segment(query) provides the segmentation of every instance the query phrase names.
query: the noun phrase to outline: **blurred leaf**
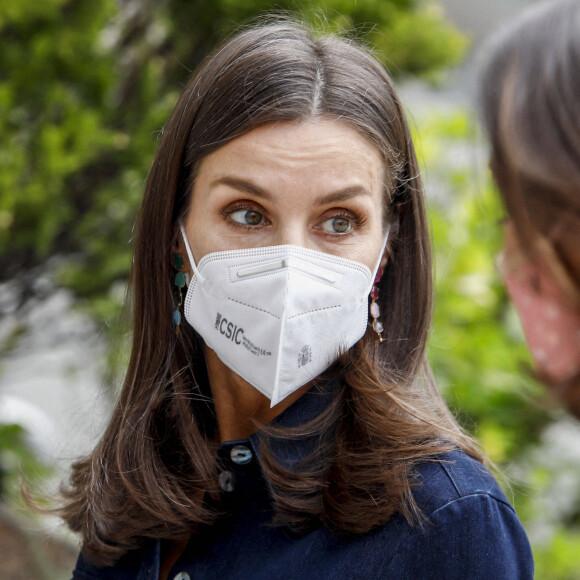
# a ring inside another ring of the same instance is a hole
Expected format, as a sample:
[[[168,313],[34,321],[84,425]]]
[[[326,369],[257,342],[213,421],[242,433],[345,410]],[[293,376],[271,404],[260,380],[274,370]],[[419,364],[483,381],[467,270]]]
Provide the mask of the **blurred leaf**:
[[[26,431],[18,424],[0,424],[0,495],[4,496],[7,494],[13,498],[18,496],[19,485],[18,481],[21,475],[30,481],[36,479],[47,477],[52,471],[49,467],[41,463],[30,449],[26,437]]]

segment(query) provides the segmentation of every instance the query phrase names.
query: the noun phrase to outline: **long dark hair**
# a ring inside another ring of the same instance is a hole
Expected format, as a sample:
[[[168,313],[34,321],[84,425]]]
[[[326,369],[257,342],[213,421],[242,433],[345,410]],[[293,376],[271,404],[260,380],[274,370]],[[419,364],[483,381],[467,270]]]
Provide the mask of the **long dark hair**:
[[[177,337],[171,321],[173,308],[171,255],[181,218],[186,214],[199,161],[234,138],[265,124],[327,116],[348,124],[375,145],[383,155],[385,166],[384,219],[391,227],[388,265],[380,284],[380,302],[385,330],[382,345],[371,330],[328,373],[334,383],[333,403],[314,424],[322,443],[305,468],[291,473],[281,468],[265,448],[263,467],[275,493],[275,523],[305,530],[320,523],[340,532],[364,533],[386,522],[397,511],[413,522],[418,515],[409,488],[414,464],[457,445],[480,458],[473,441],[460,430],[436,392],[425,358],[425,347],[431,319],[432,293],[430,245],[418,167],[405,116],[387,73],[370,54],[346,39],[318,37],[301,25],[284,21],[251,28],[232,38],[206,59],[188,83],[163,131],[148,179],[139,219],[131,280],[134,320],[132,354],[123,389],[107,430],[92,454],[74,465],[62,514],[72,529],[82,534],[85,554],[100,563],[110,563],[147,537],[180,538],[216,521],[218,514],[207,506],[207,493],[217,498],[215,417],[204,368],[203,345],[194,331],[185,324]]]
[[[523,250],[530,251],[540,237],[549,242],[556,263],[552,265],[576,306],[580,306],[580,2],[576,0],[554,0],[529,8],[523,15],[500,32],[483,48],[480,66],[479,101],[484,126],[491,143],[491,169]],[[549,383],[574,413],[580,418],[580,374],[561,384],[551,384],[550,378],[542,377],[545,382]]]
[[[491,165],[505,203],[519,236],[526,242],[538,234],[553,240],[560,257],[580,288],[580,247],[577,234],[580,223],[580,65],[580,3],[576,0],[551,1],[533,7],[499,33],[483,48],[479,89],[479,101],[484,126],[491,142],[492,152]],[[553,232],[558,229],[562,235],[572,234],[572,240],[554,239]],[[569,218],[573,221],[565,228],[557,227]]]

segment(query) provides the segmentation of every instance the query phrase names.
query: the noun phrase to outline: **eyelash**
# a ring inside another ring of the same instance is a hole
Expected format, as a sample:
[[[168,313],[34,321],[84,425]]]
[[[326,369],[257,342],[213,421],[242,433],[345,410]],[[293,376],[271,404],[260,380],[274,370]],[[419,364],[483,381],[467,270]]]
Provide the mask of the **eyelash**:
[[[231,215],[237,212],[244,211],[255,211],[262,214],[263,218],[266,223],[260,225],[267,225],[270,223],[267,217],[264,209],[259,206],[252,204],[241,204],[229,207],[221,213],[231,226],[235,228],[241,228],[245,230],[255,230],[258,226],[246,225],[238,222],[231,219]],[[323,234],[333,237],[346,237],[365,224],[367,220],[351,210],[339,210],[335,213],[327,217],[320,222],[321,224],[330,219],[343,218],[351,222],[352,226],[351,231],[342,234],[338,233],[323,232]]]

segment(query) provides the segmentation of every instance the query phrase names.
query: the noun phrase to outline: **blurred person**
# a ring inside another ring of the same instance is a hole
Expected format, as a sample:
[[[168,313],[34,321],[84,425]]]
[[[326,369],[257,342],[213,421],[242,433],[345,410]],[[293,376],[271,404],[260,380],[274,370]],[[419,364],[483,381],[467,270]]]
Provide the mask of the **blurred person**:
[[[476,443],[459,427],[437,392],[424,351],[431,321],[432,283],[429,237],[418,167],[404,112],[385,69],[353,41],[322,35],[287,21],[262,25],[239,33],[214,52],[192,76],[164,129],[146,186],[136,237],[131,283],[134,318],[132,354],[123,388],[108,428],[93,452],[75,464],[60,514],[83,541],[75,579],[341,579],[529,579],[534,575],[529,542],[514,510],[487,469]]]
[[[580,419],[580,2],[576,0],[560,0],[533,6],[493,38],[485,48],[480,80],[479,96],[484,125],[491,143],[490,167],[507,211],[508,218],[505,228],[505,247],[498,263],[509,294],[519,314],[538,376],[576,417]]]

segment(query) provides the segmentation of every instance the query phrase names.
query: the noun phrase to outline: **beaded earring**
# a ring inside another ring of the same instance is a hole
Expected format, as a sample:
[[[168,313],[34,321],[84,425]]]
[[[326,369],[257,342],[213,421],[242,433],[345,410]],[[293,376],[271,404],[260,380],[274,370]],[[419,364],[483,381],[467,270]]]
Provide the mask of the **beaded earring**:
[[[383,325],[378,319],[380,316],[380,308],[377,302],[379,295],[379,289],[378,285],[382,277],[384,268],[381,266],[378,271],[370,294],[371,300],[369,311],[373,320],[372,327],[378,336],[380,344],[383,342],[382,333],[384,329]]]
[[[179,335],[182,318],[181,311],[181,307],[183,303],[183,289],[186,284],[186,279],[185,274],[182,270],[184,265],[183,257],[179,254],[175,253],[173,256],[173,264],[177,272],[174,279],[174,283],[177,288],[176,306],[172,317],[174,326],[175,326],[176,335]]]

